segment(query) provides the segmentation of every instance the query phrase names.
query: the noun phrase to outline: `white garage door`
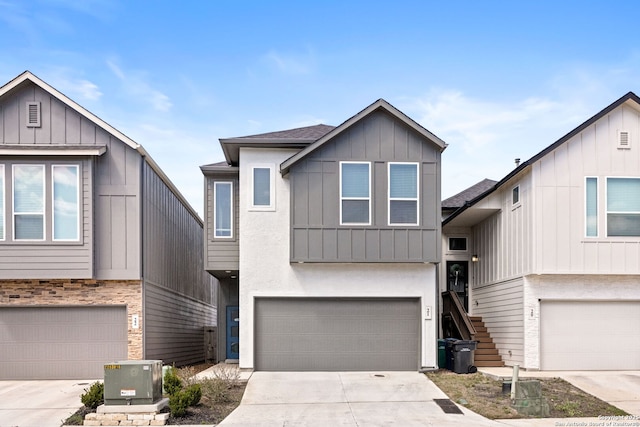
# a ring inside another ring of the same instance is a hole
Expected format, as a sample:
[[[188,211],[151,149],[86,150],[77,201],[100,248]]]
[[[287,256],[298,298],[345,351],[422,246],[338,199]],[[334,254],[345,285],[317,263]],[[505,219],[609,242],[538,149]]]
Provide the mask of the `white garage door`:
[[[255,366],[257,370],[278,371],[358,371],[381,370],[417,370],[419,362],[420,336],[420,308],[418,299],[360,299],[298,298],[256,298],[255,317]]]
[[[2,307],[0,311],[0,380],[15,379],[98,379],[103,377],[105,363],[127,358],[127,320],[125,307]]]
[[[640,302],[600,301],[542,301],[540,310],[541,328],[541,370],[640,370]]]

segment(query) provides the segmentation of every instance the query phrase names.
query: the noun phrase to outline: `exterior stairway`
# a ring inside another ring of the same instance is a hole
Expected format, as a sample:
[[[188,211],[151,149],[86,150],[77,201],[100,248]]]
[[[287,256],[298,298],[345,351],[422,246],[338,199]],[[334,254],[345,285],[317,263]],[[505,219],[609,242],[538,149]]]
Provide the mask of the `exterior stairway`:
[[[474,365],[477,367],[501,367],[505,366],[503,361],[496,348],[492,338],[490,336],[481,316],[468,316],[476,331],[474,338],[478,343],[474,355]]]

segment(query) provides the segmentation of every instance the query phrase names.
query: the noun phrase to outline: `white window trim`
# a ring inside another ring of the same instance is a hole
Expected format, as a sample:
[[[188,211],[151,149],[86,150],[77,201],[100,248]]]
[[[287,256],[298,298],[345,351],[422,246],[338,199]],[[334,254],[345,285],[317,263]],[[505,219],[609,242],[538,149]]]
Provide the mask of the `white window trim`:
[[[420,170],[418,162],[389,162],[387,165],[387,217],[389,226],[418,226],[420,217],[420,204],[419,200],[420,192]],[[416,166],[416,198],[392,198],[390,194],[391,186],[391,165],[401,165],[404,164]],[[416,223],[391,223],[391,201],[416,201]]]
[[[275,164],[251,164],[249,170],[250,168],[250,182],[251,182],[249,195],[249,211],[276,211],[276,205],[275,201],[276,197],[275,192]],[[270,192],[269,197],[270,195],[269,205],[254,205],[254,169],[269,169],[270,184],[269,189]]]
[[[448,236],[447,239],[447,248],[449,252],[460,253],[467,253],[469,250],[469,245],[468,247],[469,242],[469,238],[466,236]],[[463,250],[459,249],[452,249],[451,246],[451,239],[464,239],[465,241],[465,245],[466,249]]]
[[[44,164],[38,164],[21,163],[12,165],[12,217],[12,233],[13,241],[20,242],[42,242],[47,240],[46,217],[46,206],[47,202],[46,185],[46,168]],[[43,173],[43,180],[42,184],[43,192],[43,208],[41,212],[22,212],[17,215],[34,215],[38,214],[42,215],[43,227],[43,235],[42,239],[17,239],[16,235],[15,216],[16,218],[15,205],[15,168],[21,166],[41,166]]]
[[[371,200],[372,182],[372,169],[371,162],[361,161],[341,161],[339,164],[339,194],[340,198],[339,205],[340,225],[349,226],[363,226],[372,224],[372,204]],[[369,172],[368,181],[368,197],[350,197],[346,198],[342,196],[342,164],[367,164]],[[342,205],[344,200],[364,200],[368,201],[369,211],[369,221],[365,223],[344,223],[343,220],[342,209]]]
[[[522,195],[521,191],[520,184],[519,184],[512,187],[510,194],[511,203],[512,207],[517,207],[521,205],[522,199]],[[518,189],[518,200],[514,202],[513,198],[514,190]]]
[[[640,238],[640,237],[636,236],[609,236],[608,229],[608,216],[610,213],[615,214],[619,213],[628,214],[636,214],[640,215],[640,211],[628,212],[613,211],[609,211],[607,202],[608,198],[608,185],[609,179],[632,179],[640,181],[640,177],[634,176],[605,176],[605,195],[603,199],[605,216],[604,220],[605,236],[610,239],[636,239]]]
[[[214,239],[234,239],[234,219],[233,215],[234,211],[234,206],[233,181],[215,181],[213,191],[213,223]],[[221,236],[217,235],[216,212],[217,211],[216,202],[217,201],[216,194],[217,187],[219,184],[230,185],[230,213],[229,211],[230,219],[230,236]]]
[[[76,242],[80,241],[81,232],[80,227],[81,219],[82,217],[80,208],[82,201],[80,189],[80,167],[76,164],[51,164],[51,219],[52,223],[51,228],[51,240],[54,242]],[[54,173],[54,169],[57,167],[73,167],[77,170],[76,177],[76,195],[77,201],[76,212],[77,216],[76,229],[77,239],[57,239],[54,237],[55,227],[55,206]],[[45,195],[45,201],[46,199],[46,193]]]
[[[584,184],[584,220],[585,218],[584,227],[584,234],[585,238],[592,239],[598,238],[600,234],[600,223],[599,225],[600,217],[599,219],[600,203],[601,201],[599,195],[599,178],[596,176],[585,176]],[[587,236],[587,230],[588,225],[587,222],[587,201],[588,203],[587,194],[587,183],[588,179],[596,179],[596,236]]]
[[[3,232],[1,238],[0,236],[0,241],[6,241],[7,228],[6,227],[6,219],[7,215],[6,214],[7,210],[6,203],[6,182],[5,165],[0,163],[0,176],[2,179],[0,191],[1,193],[0,197],[1,203],[2,215],[2,219],[1,223]]]

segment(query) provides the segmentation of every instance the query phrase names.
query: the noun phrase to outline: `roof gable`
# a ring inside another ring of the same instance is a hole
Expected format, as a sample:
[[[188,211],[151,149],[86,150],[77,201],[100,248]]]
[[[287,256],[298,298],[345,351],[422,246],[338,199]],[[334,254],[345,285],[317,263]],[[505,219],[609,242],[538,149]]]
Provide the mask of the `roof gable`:
[[[626,103],[631,105],[640,111],[640,98],[634,93],[630,91],[568,133],[526,161],[522,163],[491,188],[469,201],[454,212],[442,222],[447,224],[468,209],[492,193],[500,188],[510,180],[524,170],[559,147],[614,110]]]
[[[0,98],[28,83],[34,84],[85,118],[104,130],[123,143],[138,152],[176,196],[198,221],[202,222],[199,215],[169,178],[164,172],[145,150],[143,146],[137,143],[127,136],[74,101],[27,70],[22,73],[1,87],[0,88]],[[29,150],[29,148],[17,147],[13,147],[13,149]]]
[[[431,142],[441,151],[446,148],[446,143],[429,131],[410,118],[383,99],[379,99],[326,134],[281,164],[280,169],[282,174],[286,175],[291,167],[301,160],[321,147],[329,141],[344,132],[356,123],[375,112],[379,110],[383,110],[412,129]]]

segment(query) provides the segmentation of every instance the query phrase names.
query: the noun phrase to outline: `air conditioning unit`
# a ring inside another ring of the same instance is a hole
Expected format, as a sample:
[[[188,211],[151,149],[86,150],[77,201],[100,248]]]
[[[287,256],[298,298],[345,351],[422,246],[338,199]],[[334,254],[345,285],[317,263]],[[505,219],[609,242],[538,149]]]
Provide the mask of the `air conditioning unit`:
[[[162,361],[158,360],[127,360],[104,365],[104,401],[105,405],[143,405],[152,404],[162,399]]]

